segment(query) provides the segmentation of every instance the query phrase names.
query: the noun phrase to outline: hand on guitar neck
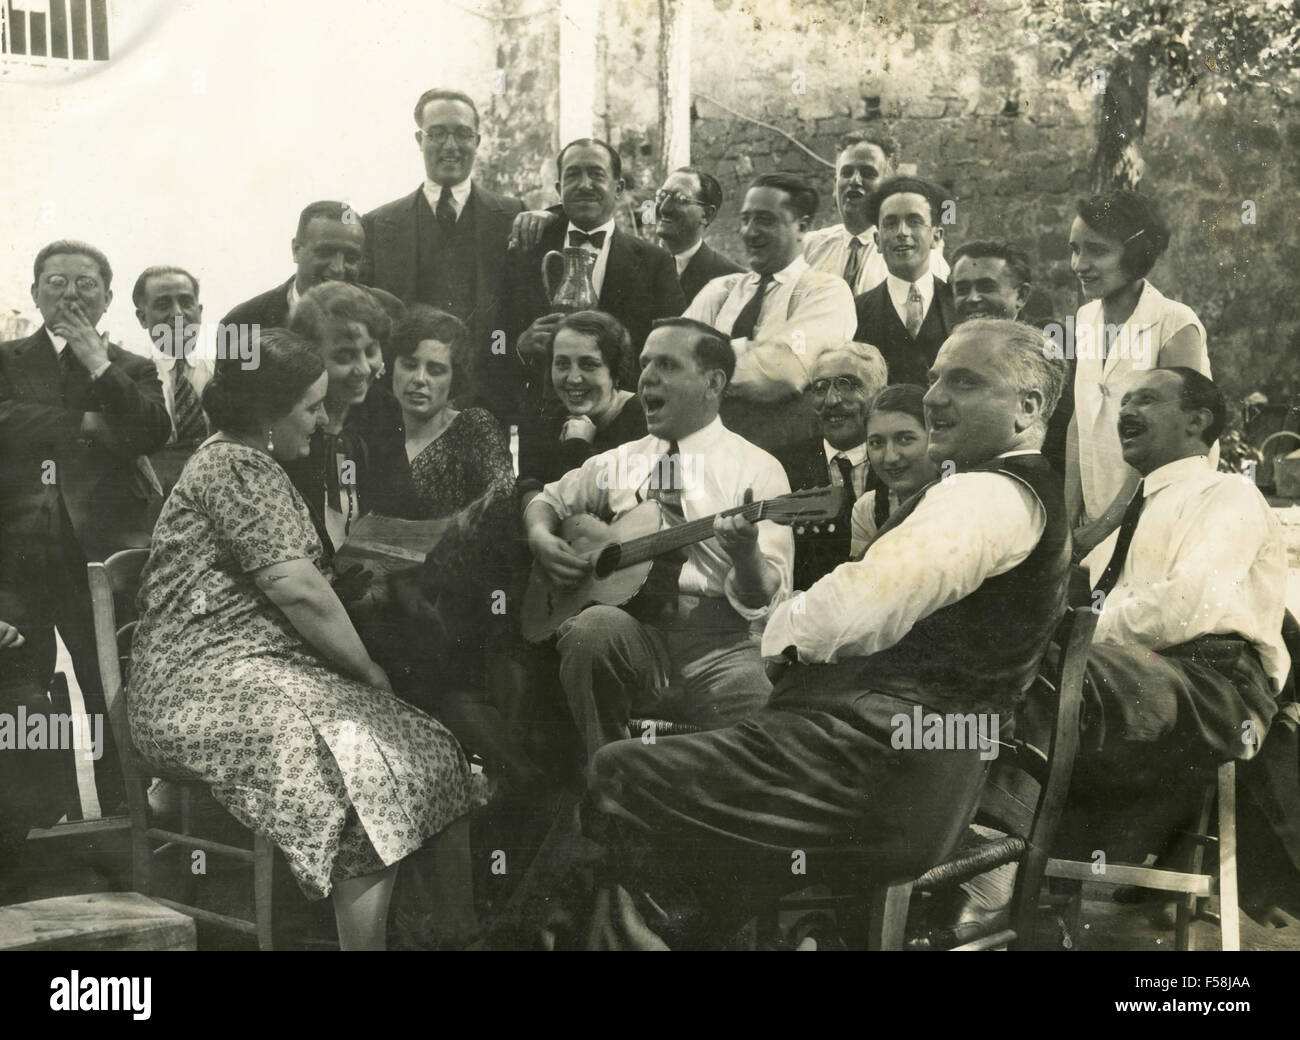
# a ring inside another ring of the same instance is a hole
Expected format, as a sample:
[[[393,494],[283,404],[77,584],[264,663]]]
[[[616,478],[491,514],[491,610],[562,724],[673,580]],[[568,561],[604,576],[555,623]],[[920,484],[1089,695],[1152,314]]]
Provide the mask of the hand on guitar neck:
[[[536,643],[554,634],[562,621],[594,603],[623,606],[641,590],[656,558],[713,537],[732,561],[736,593],[760,601],[774,594],[767,580],[770,568],[758,548],[758,523],[765,518],[784,524],[839,517],[843,502],[843,488],[831,487],[796,492],[758,503],[747,493],[745,503],[710,517],[667,523],[656,500],[645,501],[608,524],[587,514],[570,516],[562,523],[547,504],[533,500],[525,516],[535,567],[524,602],[523,632],[526,638]]]

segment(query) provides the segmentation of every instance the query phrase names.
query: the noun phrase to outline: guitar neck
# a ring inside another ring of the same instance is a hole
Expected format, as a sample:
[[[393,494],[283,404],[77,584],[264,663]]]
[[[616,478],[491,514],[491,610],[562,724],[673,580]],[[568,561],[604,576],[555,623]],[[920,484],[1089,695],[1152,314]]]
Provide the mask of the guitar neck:
[[[743,515],[751,522],[757,522],[762,519],[765,502],[755,502],[725,510],[709,517],[681,523],[652,534],[620,543],[616,570],[648,561],[665,554],[708,539],[713,536],[714,521],[719,516]]]

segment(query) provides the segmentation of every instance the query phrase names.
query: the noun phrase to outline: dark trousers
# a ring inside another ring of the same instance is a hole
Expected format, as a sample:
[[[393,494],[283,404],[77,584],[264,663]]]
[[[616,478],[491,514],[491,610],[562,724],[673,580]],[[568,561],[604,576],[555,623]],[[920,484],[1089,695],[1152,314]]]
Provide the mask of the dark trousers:
[[[49,827],[76,806],[75,769],[71,749],[0,748],[0,905],[27,898],[21,886],[27,834],[32,827]],[[30,640],[21,647],[0,651],[0,714],[13,724],[16,739],[19,719],[60,713],[65,709],[52,704],[45,684],[40,681],[42,670]]]
[[[1117,861],[1131,859],[1159,849],[1199,802],[1200,789],[1222,761],[1251,759],[1265,739],[1276,710],[1271,686],[1252,645],[1238,638],[1209,636],[1155,652],[1138,647],[1098,644],[1092,646],[1085,675],[1080,747],[1057,848],[1062,855],[1090,854],[1100,848]],[[1030,703],[1026,709],[1027,740],[1040,746],[1047,723]]]
[[[535,867],[550,876],[525,882],[533,916],[511,924],[515,941],[578,944],[640,948],[718,947],[765,900],[781,893],[866,872],[882,880],[926,869],[954,847],[974,812],[987,767],[978,750],[929,750],[893,748],[894,716],[912,716],[913,702],[854,686],[857,667],[792,666],[778,685],[768,706],[732,726],[694,735],[618,741],[601,748],[592,760],[587,797],[561,853]],[[557,926],[572,928],[580,920],[593,926],[557,938]],[[585,901],[585,915],[573,909]]]
[[[85,562],[78,549],[75,554],[66,553],[66,565],[51,568],[47,575],[45,625],[20,626],[30,648],[32,677],[41,691],[49,689],[57,664],[56,630],[68,651],[87,714],[103,716],[103,754],[94,764],[96,786],[102,812],[108,816],[125,803],[125,791],[115,741],[108,722],[107,706],[100,677]]]
[[[588,758],[607,743],[628,738],[628,717],[637,714],[714,728],[736,722],[764,706],[771,689],[764,671],[757,642],[750,636],[749,627],[724,598],[681,596],[673,619],[663,624],[646,624],[620,608],[600,605],[588,608],[560,626],[557,643],[560,660],[560,678],[569,708],[584,741]]]

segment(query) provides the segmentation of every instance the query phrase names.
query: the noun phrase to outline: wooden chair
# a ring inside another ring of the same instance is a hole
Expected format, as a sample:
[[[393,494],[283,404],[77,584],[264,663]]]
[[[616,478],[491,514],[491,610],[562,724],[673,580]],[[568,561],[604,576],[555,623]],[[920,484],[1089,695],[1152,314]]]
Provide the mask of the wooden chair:
[[[1029,695],[1043,698],[1055,722],[1046,752],[1019,739],[1003,746],[996,762],[997,775],[991,775],[982,790],[976,819],[1005,834],[962,849],[918,876],[883,879],[872,875],[872,866],[861,851],[843,850],[842,857],[850,863],[855,855],[860,863],[854,894],[786,898],[760,919],[760,933],[775,934],[778,912],[838,908],[865,922],[866,945],[869,950],[902,950],[911,895],[957,884],[1009,862],[1018,865],[1009,926],[946,948],[967,951],[1001,948],[1032,949],[1040,888],[1068,789],[1077,747],[1084,672],[1097,616],[1088,608],[1070,608],[1059,623],[1054,641],[1060,651],[1048,675],[1042,669]],[[1036,788],[1036,794],[1025,796],[1022,792]],[[1028,785],[1016,773],[1028,775]]]
[[[1175,924],[1175,949],[1185,951],[1192,949],[1191,923],[1195,918],[1216,919],[1207,909],[1208,897],[1218,895],[1221,909],[1217,917],[1221,934],[1221,948],[1225,951],[1240,951],[1240,924],[1237,883],[1236,798],[1236,768],[1234,760],[1218,766],[1215,779],[1205,785],[1195,830],[1184,835],[1190,842],[1185,871],[1107,862],[1100,874],[1092,861],[1049,859],[1046,876],[1076,882],[1069,896],[1067,933],[1076,932],[1081,908],[1083,882],[1129,886],[1178,894]],[[1204,852],[1209,845],[1218,847],[1217,869],[1204,870]],[[1217,804],[1217,836],[1210,833],[1211,816]]]
[[[151,777],[159,775],[160,770],[142,760],[131,743],[122,667],[128,661],[136,621],[118,627],[115,596],[128,597],[133,604],[148,553],[147,549],[129,549],[116,553],[104,562],[87,564],[99,668],[112,729],[117,745],[126,788],[131,830],[133,888],[138,892],[207,924],[253,936],[261,950],[272,950],[272,911],[273,845],[261,834],[253,834],[252,849],[201,837],[192,833],[198,796],[206,795],[205,785],[185,776],[162,776],[181,789],[181,831],[151,826],[147,789]],[[173,847],[196,850],[253,865],[254,908],[251,919],[230,916],[156,895],[153,874],[154,856]]]

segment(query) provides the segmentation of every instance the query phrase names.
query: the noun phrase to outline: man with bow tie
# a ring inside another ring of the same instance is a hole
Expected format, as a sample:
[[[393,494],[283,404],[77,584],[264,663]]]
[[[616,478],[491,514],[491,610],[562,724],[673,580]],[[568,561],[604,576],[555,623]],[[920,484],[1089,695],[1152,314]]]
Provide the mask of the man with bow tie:
[[[145,456],[164,446],[172,430],[160,381],[153,363],[112,344],[96,328],[112,298],[110,265],[98,248],[77,241],[58,241],[44,247],[35,258],[32,297],[43,317],[42,327],[26,339],[0,343],[0,593],[4,616],[22,632],[33,675],[42,689],[48,688],[56,660],[55,628],[71,655],[88,714],[107,712],[99,679],[86,575],[87,560],[102,560],[121,548],[147,546],[159,489]],[[106,812],[116,808],[123,796],[115,754],[109,748],[95,764],[100,800]]]
[[[597,309],[615,316],[630,333],[634,349],[639,353],[655,320],[679,315],[686,306],[672,257],[664,249],[618,229],[614,215],[624,190],[621,160],[616,150],[602,140],[584,138],[566,144],[557,157],[558,180],[555,186],[561,197],[564,219],[552,222],[543,232],[536,248],[511,252],[507,259],[504,300],[506,336],[535,390],[539,381],[532,368],[545,358],[547,347],[563,314],[555,312],[545,291],[541,271],[542,257],[549,251],[574,246],[593,253],[592,285],[598,298]]]

